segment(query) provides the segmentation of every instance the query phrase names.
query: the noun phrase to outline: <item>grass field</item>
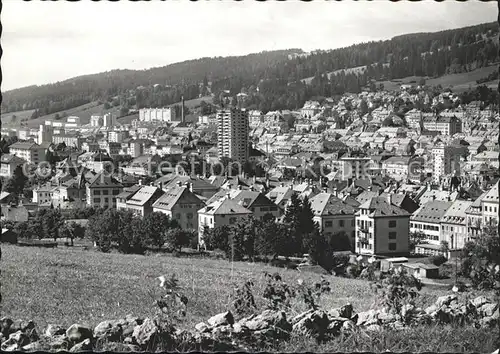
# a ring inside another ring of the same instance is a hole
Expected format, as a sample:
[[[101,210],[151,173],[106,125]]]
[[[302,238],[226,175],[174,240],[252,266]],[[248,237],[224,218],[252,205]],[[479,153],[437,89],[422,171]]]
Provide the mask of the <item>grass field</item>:
[[[3,114],[1,114],[1,121],[2,125],[15,127],[20,125],[21,122],[26,120],[26,122],[30,118],[34,111],[35,110],[23,110],[25,111],[11,112]]]
[[[486,77],[498,69],[498,65],[492,65],[494,66],[485,67],[466,73],[452,74],[426,80],[426,85],[435,86],[440,85],[444,88],[451,87],[454,92],[462,92],[468,90],[470,86],[473,87],[477,86],[476,80]],[[390,81],[383,81],[377,82],[377,85],[381,83],[384,84],[384,89],[389,91],[398,90],[402,84],[418,84],[421,77],[412,76],[404,78]],[[492,88],[497,88],[498,80],[483,83]]]
[[[68,325],[78,322],[94,326],[104,319],[120,318],[127,315],[148,316],[154,313],[153,301],[160,295],[157,276],[176,273],[190,302],[185,325],[191,326],[229,308],[234,286],[253,278],[255,285],[254,293],[258,305],[262,305],[264,300],[260,297],[264,286],[263,271],[280,272],[285,280],[293,284],[300,278],[311,284],[320,279],[319,275],[275,268],[266,265],[235,262],[233,272],[229,261],[194,258],[177,258],[166,255],[140,256],[136,255],[106,254],[78,248],[68,248],[44,249],[3,245],[2,250],[2,313],[13,318],[32,319],[40,326],[44,327],[49,323]],[[369,309],[375,299],[368,283],[364,281],[328,276],[333,291],[321,298],[320,306],[327,309],[351,302],[357,312]],[[436,297],[448,292],[443,289],[435,289],[423,287],[419,299],[420,305],[425,306],[434,302]],[[296,311],[302,311],[301,305],[296,304]]]
[[[91,115],[103,115],[107,113],[111,113],[118,116],[119,114],[120,107],[112,107],[109,109],[104,109],[104,104],[95,101],[87,104],[63,111],[39,117],[36,119],[30,120],[33,110],[22,111],[3,114],[1,116],[1,122],[7,126],[15,128],[20,127],[21,122],[25,122],[29,128],[35,128],[42,124],[47,120],[53,121],[57,113],[60,117],[64,113],[68,116],[77,116],[81,118],[81,124],[89,124]],[[209,102],[213,101],[211,96],[205,96],[203,97],[185,101],[185,106],[192,111],[200,106],[201,101]],[[138,114],[133,114],[118,119],[119,122],[123,124],[130,124],[132,120],[138,118]],[[12,120],[12,115],[16,115],[16,120]],[[65,117],[60,120],[65,122]],[[176,105],[181,105],[179,101]]]

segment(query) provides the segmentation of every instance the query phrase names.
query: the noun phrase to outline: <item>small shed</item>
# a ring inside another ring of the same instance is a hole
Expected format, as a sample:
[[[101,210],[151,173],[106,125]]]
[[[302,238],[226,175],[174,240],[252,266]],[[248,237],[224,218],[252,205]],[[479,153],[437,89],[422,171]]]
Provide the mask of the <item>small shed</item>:
[[[408,258],[404,257],[397,257],[393,258],[389,258],[383,259],[380,262],[380,269],[382,272],[386,272],[390,270],[391,268],[399,266],[404,263],[408,263]]]
[[[435,279],[439,277],[439,267],[434,265],[419,263],[407,263],[401,265],[407,270],[409,274],[414,276],[419,279],[427,278],[428,279]]]
[[[2,243],[6,243],[17,244],[17,234],[13,231],[9,229],[3,228],[2,227],[1,241]]]

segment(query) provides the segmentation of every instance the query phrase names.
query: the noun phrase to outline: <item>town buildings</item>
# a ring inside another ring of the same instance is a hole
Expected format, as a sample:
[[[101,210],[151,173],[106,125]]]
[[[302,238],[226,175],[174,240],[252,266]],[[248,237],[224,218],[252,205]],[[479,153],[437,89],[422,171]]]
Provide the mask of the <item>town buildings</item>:
[[[218,145],[218,150],[219,158],[226,157],[242,164],[248,160],[249,152],[249,135],[248,112],[237,108],[233,108],[225,109],[217,111],[217,123]]]
[[[29,164],[37,165],[41,162],[45,160],[46,147],[33,142],[16,142],[9,147],[9,152],[13,155],[24,160]]]

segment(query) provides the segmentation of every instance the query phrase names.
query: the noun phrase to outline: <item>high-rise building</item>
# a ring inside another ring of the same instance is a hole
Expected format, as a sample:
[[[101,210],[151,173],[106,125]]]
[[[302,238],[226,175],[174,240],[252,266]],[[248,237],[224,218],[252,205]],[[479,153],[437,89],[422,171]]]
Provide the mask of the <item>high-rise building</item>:
[[[460,150],[452,146],[447,146],[441,143],[432,148],[432,154],[434,159],[433,176],[435,181],[439,181],[441,177],[446,176],[444,175],[454,174],[458,175],[460,171]]]
[[[37,142],[40,144],[47,142],[52,142],[53,131],[53,127],[50,125],[40,125]]]
[[[112,113],[108,113],[103,116],[103,127],[112,127],[116,125],[116,118]]]
[[[249,131],[248,112],[234,107],[226,109],[218,110],[216,115],[218,128],[218,152],[219,158],[223,157],[227,157],[239,163],[244,163],[248,160],[249,152],[249,146],[248,142],[249,138]]]

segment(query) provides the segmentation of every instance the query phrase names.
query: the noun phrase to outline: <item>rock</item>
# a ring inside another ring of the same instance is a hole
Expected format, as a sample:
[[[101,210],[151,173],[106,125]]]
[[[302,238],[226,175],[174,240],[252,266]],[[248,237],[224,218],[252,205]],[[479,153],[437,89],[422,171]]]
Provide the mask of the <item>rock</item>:
[[[330,321],[327,314],[323,310],[319,310],[309,313],[299,321],[293,325],[293,332],[304,335],[311,335],[315,337],[323,337],[328,330],[329,325]]]
[[[415,312],[415,307],[411,304],[404,304],[401,309],[401,316],[404,318],[411,318],[412,316]]]
[[[491,301],[484,296],[479,296],[472,300],[471,299],[471,304],[477,309],[483,306],[484,304],[491,303]]]
[[[403,323],[399,321],[397,321],[390,323],[389,326],[394,329],[398,330],[402,330],[406,328],[404,324]]]
[[[136,343],[140,345],[146,345],[159,333],[159,329],[153,320],[147,317],[142,324],[135,327],[132,336]]]
[[[6,352],[17,351],[19,350],[19,345],[16,343],[12,343],[14,344],[7,345],[3,345],[1,346],[1,350]]]
[[[231,312],[227,311],[228,312],[221,313],[216,315],[212,317],[207,321],[210,326],[215,327],[225,325],[233,325],[234,323],[234,318]]]
[[[108,344],[107,342],[105,348],[107,352],[141,352],[141,348],[139,346],[132,344],[123,343],[109,342]]]
[[[395,314],[384,312],[381,313],[380,312],[377,318],[383,324],[389,324],[394,322],[398,320],[398,318]]]
[[[479,320],[479,322],[480,326],[484,328],[489,328],[496,327],[497,325],[498,320],[493,318],[494,317],[485,317]]]
[[[208,332],[210,331],[210,327],[206,324],[203,322],[201,322],[197,324],[196,323],[195,328],[196,330],[201,333]]]
[[[350,321],[345,321],[342,325],[341,332],[351,332],[355,330],[356,326],[354,322]]]
[[[307,311],[306,311],[297,315],[290,320],[291,324],[293,325],[299,322],[306,317],[311,315],[315,311],[312,309]]]
[[[127,324],[125,320],[119,320],[117,321],[104,321],[100,323],[95,327],[94,332],[94,336],[97,338],[105,339],[109,341],[117,341],[121,338],[123,333],[122,324]]]
[[[65,330],[62,326],[54,324],[49,324],[44,332],[44,333],[46,336],[51,337],[55,335],[61,335],[66,333],[66,328]]]
[[[40,342],[38,341],[34,342],[33,342],[22,347],[22,350],[25,351],[41,351],[43,348]]]
[[[4,335],[0,332],[0,343],[3,343],[6,339]]]
[[[486,317],[492,317],[498,307],[498,304],[494,303],[487,303],[483,305],[479,308],[479,310],[480,314]]]
[[[451,294],[453,295],[446,295],[439,297],[435,303],[435,305],[439,308],[441,308],[443,306],[447,306],[453,301],[457,301],[458,299],[458,298],[456,294]]]
[[[11,343],[15,343],[20,347],[22,347],[30,343],[29,337],[26,334],[19,330],[19,331],[16,332],[11,334],[10,335],[8,339],[4,344],[6,343],[13,344]]]
[[[212,329],[212,335],[215,337],[221,336],[225,336],[229,335],[232,331],[232,326],[230,325],[220,325],[222,326],[218,326]]]
[[[0,320],[1,327],[1,331],[5,338],[8,338],[8,336],[10,333],[10,329],[13,323],[12,319],[11,319],[7,317],[2,317]]]
[[[73,324],[73,325],[69,327],[66,331],[66,336],[70,342],[78,343],[83,341],[86,339],[92,339],[92,331],[88,328],[79,324]]]
[[[493,318],[495,320],[499,320],[500,318],[500,310],[498,307],[495,312],[492,314],[491,318]]]
[[[363,312],[357,314],[357,323],[356,323],[358,326],[365,325],[367,326],[373,324],[377,324],[378,320],[377,321],[378,315],[378,314],[375,310],[371,309],[371,310]]]
[[[65,350],[69,348],[69,342],[65,335],[54,335],[56,336],[49,337],[48,340],[48,345],[50,349],[59,350]]]
[[[70,352],[73,352],[88,351],[92,349],[91,340],[88,338],[83,341],[71,347],[72,348],[68,351]]]
[[[134,344],[134,339],[131,337],[125,337],[123,341],[123,343],[128,344]]]
[[[332,309],[328,312],[328,316],[334,318],[340,318],[338,317],[350,319],[352,317],[353,313],[353,308],[351,304],[346,304],[339,308]]]
[[[366,328],[367,331],[379,331],[383,328],[380,325],[376,324],[370,324],[372,325],[368,325]]]
[[[439,308],[435,305],[430,305],[432,306],[427,307],[425,310],[426,313],[430,315],[436,312]]]
[[[242,327],[246,327],[255,334],[255,332],[260,331],[258,335],[269,336],[282,339],[288,337],[292,329],[292,325],[287,321],[285,311],[277,311],[267,310],[256,316],[253,315],[243,319],[238,322]],[[267,331],[267,329],[271,329],[271,331]]]
[[[240,337],[243,336],[250,334],[250,330],[245,326],[241,324],[238,322],[233,325],[233,333],[239,335]]]

